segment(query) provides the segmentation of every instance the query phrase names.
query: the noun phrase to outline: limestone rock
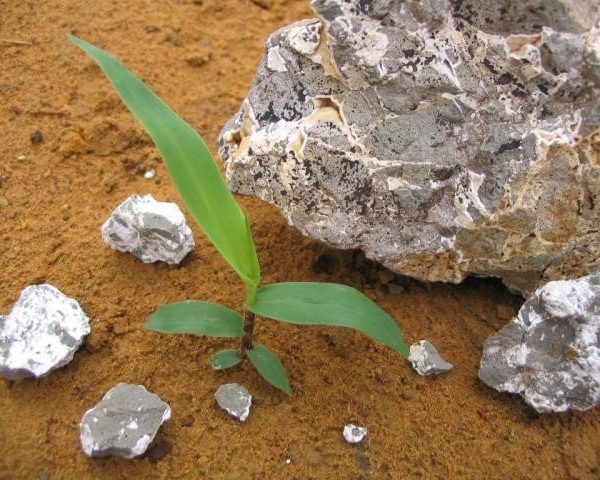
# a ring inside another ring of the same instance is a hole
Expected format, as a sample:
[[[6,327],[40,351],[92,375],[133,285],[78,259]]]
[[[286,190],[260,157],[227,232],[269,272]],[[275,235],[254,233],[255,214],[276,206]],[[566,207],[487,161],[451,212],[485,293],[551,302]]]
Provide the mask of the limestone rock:
[[[411,345],[408,359],[414,369],[418,374],[423,376],[432,375],[436,375],[446,373],[453,369],[453,365],[442,358],[435,347],[427,340],[422,340],[412,345]]]
[[[229,414],[242,422],[246,420],[249,414],[252,401],[252,396],[246,388],[236,383],[220,385],[215,394],[216,403]]]
[[[540,412],[548,411],[561,412],[571,409],[586,410],[600,404],[600,273],[575,280],[550,282],[538,290],[521,308],[516,318],[497,333],[486,340],[479,370],[479,379],[497,390],[520,394],[526,402]]]
[[[87,456],[118,456],[126,458],[132,458],[143,454],[154,438],[160,426],[171,417],[171,410],[169,405],[160,399],[157,395],[147,391],[142,385],[135,385],[120,383],[107,392],[99,403],[84,414],[80,424],[80,441],[82,449]]]
[[[146,263],[161,261],[171,264],[179,264],[195,245],[190,228],[187,226],[184,215],[175,203],[159,202],[150,195],[141,196],[133,194],[117,207],[102,227],[102,237],[105,243],[114,249],[124,252],[130,252]]]
[[[0,377],[12,380],[19,380],[30,377],[40,377],[69,363],[90,332],[88,317],[75,300],[66,296],[51,284],[32,285],[23,290],[18,301],[8,315],[0,317]]]
[[[361,443],[368,433],[368,428],[362,427],[352,424],[348,424],[344,426],[343,432],[343,436],[347,443],[353,444],[357,444]]]
[[[218,143],[232,191],[256,196],[279,207],[289,222],[306,235],[339,248],[358,248],[393,271],[425,280],[458,282],[470,274],[501,277],[509,287],[529,294],[548,280],[584,275],[600,259],[600,202],[600,40],[599,3],[591,0],[551,0],[483,2],[360,0],[313,0],[313,7],[319,18],[293,24],[270,36],[253,84],[238,113],[225,125]]]

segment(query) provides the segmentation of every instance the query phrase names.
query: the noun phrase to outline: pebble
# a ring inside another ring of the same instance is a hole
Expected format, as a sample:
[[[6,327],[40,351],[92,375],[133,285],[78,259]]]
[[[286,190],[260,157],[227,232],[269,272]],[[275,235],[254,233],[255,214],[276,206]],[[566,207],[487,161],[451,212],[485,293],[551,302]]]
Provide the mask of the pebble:
[[[0,317],[0,377],[12,380],[19,380],[31,377],[38,378],[68,364],[90,331],[89,319],[76,300],[66,296],[55,287],[47,284],[29,286],[23,290],[18,300],[9,314]]]
[[[236,383],[231,383],[222,385],[218,388],[215,394],[215,398],[219,406],[232,416],[243,422],[246,420],[249,415],[252,401],[252,396],[246,388]]]
[[[414,369],[418,374],[423,376],[432,375],[437,375],[447,373],[453,369],[453,365],[442,358],[433,344],[427,340],[422,340],[411,345],[408,359]]]
[[[142,385],[119,383],[105,394],[101,401],[95,406],[84,414],[80,424],[80,441],[83,452],[89,456],[118,456],[126,458],[133,458],[144,454],[154,438],[161,425],[171,417],[171,410],[168,404],[163,401],[155,394],[150,392]]]
[[[352,444],[358,444],[362,442],[368,433],[368,429],[365,427],[358,426],[354,424],[346,424],[343,429],[343,436],[347,443]]]
[[[105,243],[118,251],[131,253],[146,263],[161,261],[171,264],[179,264],[183,259],[195,246],[191,230],[187,225],[184,215],[175,203],[159,202],[150,195],[141,196],[133,194],[117,207],[102,227],[102,237]]]

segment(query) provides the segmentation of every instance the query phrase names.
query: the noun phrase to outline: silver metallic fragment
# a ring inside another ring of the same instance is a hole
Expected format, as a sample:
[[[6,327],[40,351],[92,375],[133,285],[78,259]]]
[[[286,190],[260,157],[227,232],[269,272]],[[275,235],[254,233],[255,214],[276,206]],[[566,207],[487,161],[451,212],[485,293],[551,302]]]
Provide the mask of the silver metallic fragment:
[[[358,444],[362,442],[368,433],[368,428],[359,426],[352,424],[346,424],[343,429],[343,436],[347,443],[354,444]]]
[[[84,414],[80,424],[80,441],[82,449],[87,456],[118,456],[126,458],[132,458],[143,454],[154,438],[160,426],[171,417],[171,410],[169,405],[141,385],[136,385],[120,383],[107,392],[99,403]]]
[[[26,287],[10,313],[5,316],[0,316],[0,377],[12,380],[18,380],[30,377],[40,377],[69,363],[90,332],[88,317],[75,300],[66,296],[52,285],[43,284]]]
[[[161,261],[171,264],[179,264],[183,259],[195,246],[191,230],[187,225],[184,215],[176,204],[167,202],[158,202],[150,195],[141,196],[133,194],[116,208],[101,228],[103,241],[112,248],[122,252],[130,252],[146,263]]]
[[[245,421],[249,414],[252,401],[252,396],[246,388],[236,383],[220,385],[215,394],[216,403],[229,414],[241,421]]]
[[[422,340],[411,345],[408,359],[414,369],[418,374],[423,376],[443,374],[448,372],[453,369],[453,365],[442,358],[434,345],[427,340]]]

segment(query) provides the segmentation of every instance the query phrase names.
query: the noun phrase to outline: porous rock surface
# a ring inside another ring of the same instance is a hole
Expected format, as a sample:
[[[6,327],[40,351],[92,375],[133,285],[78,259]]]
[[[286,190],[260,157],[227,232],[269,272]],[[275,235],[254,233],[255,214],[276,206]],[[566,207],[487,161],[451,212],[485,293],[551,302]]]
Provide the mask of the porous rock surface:
[[[90,326],[88,318],[76,300],[66,296],[51,284],[27,286],[22,292],[18,300],[9,314],[0,316],[0,376],[13,381],[31,377],[41,377],[69,363],[90,332]]]
[[[175,203],[157,201],[149,194],[144,196],[132,195],[119,205],[103,225],[101,231],[104,242],[112,248],[122,252],[129,252],[146,263],[161,261],[171,264],[179,264],[183,259],[195,246],[191,230],[187,225],[184,215]]]
[[[171,410],[168,404],[163,401],[155,394],[147,391],[145,386],[120,383],[107,392],[99,403],[84,414],[80,424],[80,441],[82,449],[87,456],[118,456],[126,458],[132,458],[143,454],[154,438],[160,426],[171,417]]]
[[[414,369],[418,374],[423,376],[444,374],[449,372],[453,369],[453,365],[442,358],[433,344],[427,340],[422,340],[411,345],[408,359]]]
[[[278,206],[290,223],[309,236],[339,248],[358,248],[393,271],[425,280],[459,282],[469,274],[497,276],[512,288],[529,294],[549,279],[583,276],[599,260],[600,182],[600,43],[599,2],[588,0],[484,1],[315,0],[311,3],[319,18],[298,22],[272,34],[252,86],[238,113],[223,127],[218,148],[224,159],[230,188],[237,193],[252,195]]]
[[[486,340],[479,370],[479,379],[497,390],[520,394],[532,407],[541,412],[549,411],[562,412],[569,409],[586,410],[600,404],[600,273],[574,280],[550,282],[538,290],[521,308],[516,318],[497,333]]]

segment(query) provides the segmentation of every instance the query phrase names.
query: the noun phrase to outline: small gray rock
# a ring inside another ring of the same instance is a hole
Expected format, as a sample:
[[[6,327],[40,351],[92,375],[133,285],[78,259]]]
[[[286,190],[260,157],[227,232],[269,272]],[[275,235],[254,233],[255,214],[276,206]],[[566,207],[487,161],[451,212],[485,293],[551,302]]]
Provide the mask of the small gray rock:
[[[454,366],[450,363],[445,361],[439,354],[436,348],[427,340],[423,340],[410,346],[409,360],[412,366],[417,373],[422,376],[448,373]]]
[[[83,342],[90,329],[88,318],[77,302],[62,293],[51,285],[44,284],[26,287],[9,315],[0,317],[0,377],[12,380],[19,380],[30,377],[40,377],[69,363]]]
[[[103,241],[112,248],[122,252],[129,252],[146,263],[161,261],[171,264],[178,264],[195,246],[191,230],[187,225],[183,214],[175,203],[159,202],[150,195],[141,196],[133,194],[116,208],[101,228]]]
[[[236,383],[231,383],[222,385],[218,388],[215,394],[215,398],[219,406],[232,416],[242,421],[245,421],[249,414],[252,400],[252,396],[246,388]]]
[[[348,424],[344,426],[343,432],[343,436],[347,443],[352,444],[356,444],[361,443],[368,433],[368,429],[366,427],[362,427],[352,424]]]
[[[107,392],[99,403],[84,414],[80,424],[80,441],[82,449],[87,456],[118,456],[126,458],[133,458],[143,454],[154,438],[160,426],[171,417],[171,410],[169,405],[160,399],[157,395],[147,391],[142,385],[136,385],[120,383]]]
[[[574,280],[549,282],[524,303],[515,319],[497,333],[486,340],[478,374],[479,378],[489,386],[497,390],[520,394],[528,404],[540,412],[563,412],[570,409],[587,410],[600,404],[600,273]]]

